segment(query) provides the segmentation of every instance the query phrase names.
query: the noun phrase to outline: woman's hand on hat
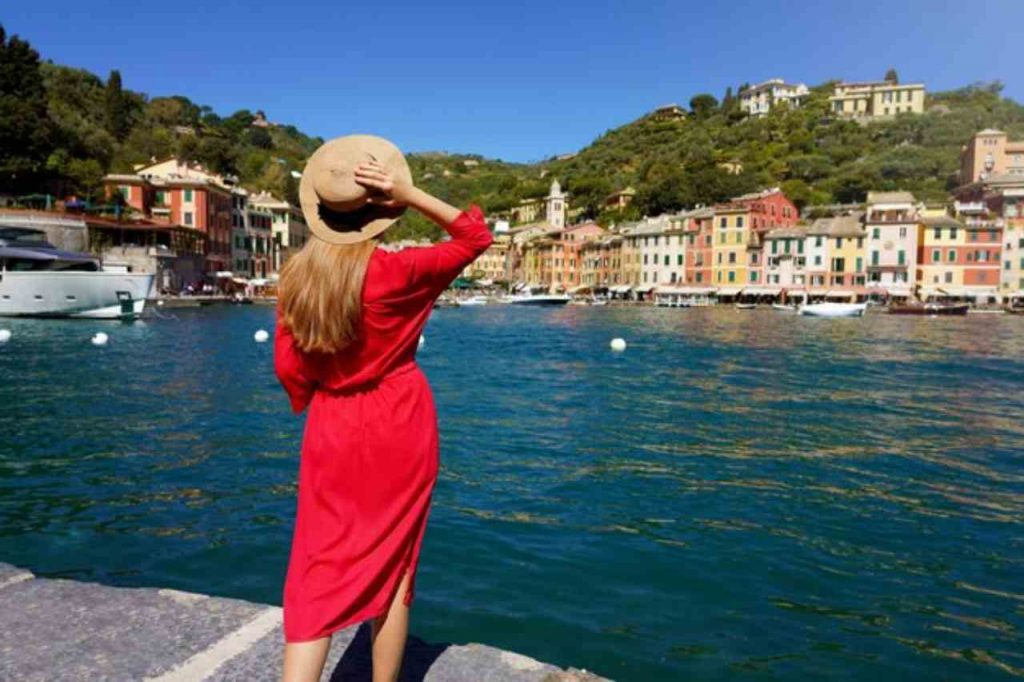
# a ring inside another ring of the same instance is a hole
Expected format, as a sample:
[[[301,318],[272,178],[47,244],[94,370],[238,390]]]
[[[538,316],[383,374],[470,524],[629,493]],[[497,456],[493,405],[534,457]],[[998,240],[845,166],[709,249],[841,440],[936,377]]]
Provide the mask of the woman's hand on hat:
[[[354,177],[356,183],[370,190],[369,202],[379,206],[392,207],[403,206],[408,203],[408,191],[412,187],[406,183],[396,180],[388,170],[375,161],[366,161],[355,168]]]

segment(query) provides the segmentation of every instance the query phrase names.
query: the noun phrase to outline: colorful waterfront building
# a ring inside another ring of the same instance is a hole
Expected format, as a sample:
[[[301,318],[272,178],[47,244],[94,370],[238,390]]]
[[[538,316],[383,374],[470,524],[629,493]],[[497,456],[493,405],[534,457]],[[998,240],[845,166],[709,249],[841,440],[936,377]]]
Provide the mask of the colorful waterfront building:
[[[464,269],[463,276],[486,279],[492,281],[505,281],[509,279],[509,257],[512,246],[510,234],[506,233],[496,234],[490,247],[474,261]]]
[[[242,277],[250,275],[251,267],[251,258],[249,233],[247,227],[248,191],[241,187],[236,186],[231,188],[232,209],[231,214],[231,265],[235,275]]]
[[[1004,300],[1024,298],[1024,176],[1018,186],[1014,187],[1005,186],[989,193],[986,203],[989,209],[1003,224],[1003,241],[1002,256],[1003,264],[1000,281],[1000,291]]]
[[[596,223],[588,222],[566,228],[559,232],[554,246],[553,261],[553,284],[555,288],[571,290],[582,286],[583,267],[581,250],[585,243],[601,238],[605,233],[605,229]]]
[[[137,165],[132,174],[111,174],[104,177],[104,183],[108,196],[119,194],[127,207],[134,209],[137,218],[147,219],[198,230],[206,236],[205,251],[205,269],[207,276],[214,277],[219,273],[231,272],[232,214],[232,189],[236,180],[209,172],[200,165],[171,158],[160,162]]]
[[[967,203],[957,202],[954,206],[956,216],[964,226],[966,234],[965,247],[965,262],[963,266],[963,296],[981,304],[998,302],[1001,277],[1003,230],[1006,222],[984,202]]]
[[[714,211],[712,278],[712,285],[719,287],[719,295],[736,296],[747,282],[748,253],[751,237],[751,210],[749,206],[741,203],[716,204]]]
[[[730,199],[730,203],[740,204],[748,207],[750,212],[750,227],[753,231],[761,234],[778,227],[788,227],[796,225],[799,221],[799,212],[795,205],[777,186],[756,192],[746,194]]]
[[[582,284],[593,289],[604,288],[621,285],[621,248],[623,237],[617,234],[613,234],[585,242],[581,248],[581,258],[583,265]]]
[[[912,194],[908,192],[868,192],[864,226],[867,233],[867,286],[879,294],[897,298],[910,297],[912,285],[918,281],[916,272],[918,248],[918,207]]]
[[[271,216],[271,228],[273,243],[273,270],[277,272],[290,255],[302,248],[309,239],[310,234],[300,208],[292,205],[285,200],[277,198],[267,192],[261,192],[250,197],[249,204],[269,212]]]
[[[620,250],[622,263],[621,268],[622,292],[632,287],[639,286],[642,272],[640,247],[642,237],[634,234],[635,229],[639,227],[639,223],[623,224],[619,229],[622,239]]]
[[[857,297],[864,293],[866,282],[865,246],[866,238],[863,221],[864,212],[859,211],[815,220],[807,230],[806,251],[810,261],[806,266],[806,277],[809,287],[817,293],[837,297]]]
[[[715,216],[713,208],[699,208],[680,215],[682,227],[685,236],[686,244],[684,259],[684,280],[685,284],[709,286],[713,284],[714,238],[714,220]]]
[[[967,244],[967,230],[964,224],[951,216],[922,216],[919,225],[919,243],[917,281],[917,296],[922,300],[945,297],[962,297],[966,294],[964,276],[968,255],[972,250]]]
[[[764,244],[765,264],[765,284],[787,290],[804,290],[808,284],[805,251],[807,241],[807,229],[802,226],[773,228],[765,236]]]
[[[248,242],[249,264],[249,277],[255,279],[267,279],[273,274],[274,252],[274,243],[272,231],[272,223],[273,217],[270,211],[263,207],[247,205],[245,215],[245,234]]]
[[[659,285],[682,283],[684,275],[685,243],[684,237],[683,221],[677,216],[667,214],[653,218],[649,218],[634,227],[632,235],[636,240],[640,262],[640,280],[637,291],[647,293]]]

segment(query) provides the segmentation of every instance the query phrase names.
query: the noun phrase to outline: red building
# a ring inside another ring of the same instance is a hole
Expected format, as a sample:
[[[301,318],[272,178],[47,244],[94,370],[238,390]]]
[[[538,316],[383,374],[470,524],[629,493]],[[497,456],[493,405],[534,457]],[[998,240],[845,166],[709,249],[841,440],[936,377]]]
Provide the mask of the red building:
[[[796,225],[799,219],[799,212],[796,207],[779,188],[772,188],[762,191],[739,196],[729,201],[747,206],[750,211],[751,228],[757,233],[762,235],[769,230],[779,227],[791,227]]]
[[[120,194],[125,204],[136,212],[139,217],[170,225],[180,226],[197,230],[206,236],[205,268],[207,275],[214,276],[218,271],[231,271],[231,241],[232,201],[230,185],[220,176],[207,172],[200,166],[173,159],[135,168],[135,174],[114,174],[106,176],[104,180],[108,196]]]

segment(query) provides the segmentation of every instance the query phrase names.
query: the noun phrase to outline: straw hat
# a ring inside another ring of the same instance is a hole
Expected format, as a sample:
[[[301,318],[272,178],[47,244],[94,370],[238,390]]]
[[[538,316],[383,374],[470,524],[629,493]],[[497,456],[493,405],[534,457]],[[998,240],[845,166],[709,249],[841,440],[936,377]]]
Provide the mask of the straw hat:
[[[411,173],[407,162],[400,150],[390,141],[371,135],[351,135],[333,139],[320,146],[308,160],[302,175],[299,191],[301,207],[307,224],[317,238],[336,244],[352,244],[377,236],[395,222],[404,212],[405,207],[386,207],[370,203],[371,191],[355,182],[354,173],[357,166],[368,161],[375,161],[384,167],[396,180],[411,183]]]

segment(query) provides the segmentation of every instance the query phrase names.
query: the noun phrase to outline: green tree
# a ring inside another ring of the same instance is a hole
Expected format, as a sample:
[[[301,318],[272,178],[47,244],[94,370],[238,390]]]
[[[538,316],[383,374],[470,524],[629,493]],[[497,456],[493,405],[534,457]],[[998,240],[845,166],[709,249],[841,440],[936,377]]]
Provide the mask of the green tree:
[[[35,183],[45,171],[45,162],[50,153],[52,128],[47,114],[47,97],[40,68],[39,55],[29,44],[15,35],[9,38],[0,24],[0,190],[16,192],[35,188]]]
[[[718,108],[718,100],[712,95],[707,93],[703,93],[694,96],[690,101],[690,108],[694,115],[699,119],[707,118]]]
[[[105,101],[107,130],[119,141],[124,139],[128,132],[130,126],[129,121],[128,105],[122,90],[122,83],[121,76],[118,70],[112,70],[107,80]]]

